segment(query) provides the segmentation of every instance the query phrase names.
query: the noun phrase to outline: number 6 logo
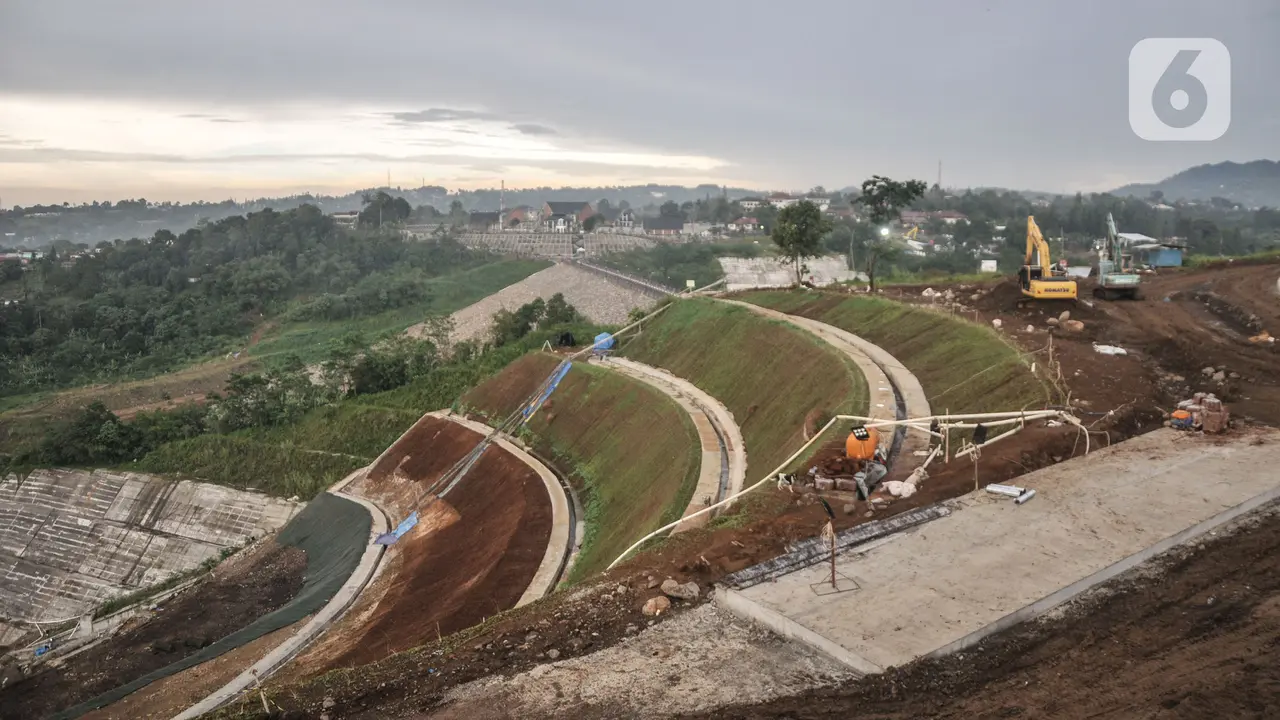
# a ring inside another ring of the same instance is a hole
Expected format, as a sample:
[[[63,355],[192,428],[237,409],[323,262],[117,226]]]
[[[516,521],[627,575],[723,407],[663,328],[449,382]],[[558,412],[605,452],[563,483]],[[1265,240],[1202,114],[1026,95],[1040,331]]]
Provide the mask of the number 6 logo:
[[[1148,38],[1134,45],[1129,57],[1129,119],[1131,128],[1140,138],[1151,141],[1210,141],[1222,137],[1230,126],[1231,104],[1230,54],[1223,44],[1211,38]]]

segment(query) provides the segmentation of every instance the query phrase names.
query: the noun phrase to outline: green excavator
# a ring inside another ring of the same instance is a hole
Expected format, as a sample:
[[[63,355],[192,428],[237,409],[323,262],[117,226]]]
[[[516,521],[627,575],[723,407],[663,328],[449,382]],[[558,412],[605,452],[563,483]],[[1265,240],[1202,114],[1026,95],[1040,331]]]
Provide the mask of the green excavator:
[[[1107,237],[1098,245],[1097,284],[1093,291],[1095,297],[1106,300],[1125,299],[1141,300],[1140,278],[1133,266],[1132,256],[1124,253],[1112,214],[1107,214]]]

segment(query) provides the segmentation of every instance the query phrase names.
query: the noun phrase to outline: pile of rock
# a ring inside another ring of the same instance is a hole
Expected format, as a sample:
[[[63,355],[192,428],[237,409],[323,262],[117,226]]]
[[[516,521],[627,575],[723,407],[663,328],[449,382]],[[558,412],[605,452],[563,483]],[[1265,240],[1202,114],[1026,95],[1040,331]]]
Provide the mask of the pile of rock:
[[[660,583],[654,577],[650,576],[649,581],[650,590],[656,587],[661,590],[662,594],[648,599],[643,606],[642,611],[644,615],[652,617],[662,614],[672,608],[672,599],[692,604],[697,601],[701,594],[701,590],[697,583],[692,581],[681,583],[669,577]]]

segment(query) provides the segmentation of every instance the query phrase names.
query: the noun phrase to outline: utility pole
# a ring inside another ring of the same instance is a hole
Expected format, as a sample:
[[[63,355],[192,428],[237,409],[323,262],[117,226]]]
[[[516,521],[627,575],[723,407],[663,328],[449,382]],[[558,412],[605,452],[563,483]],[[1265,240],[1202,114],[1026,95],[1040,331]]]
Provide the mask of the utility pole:
[[[942,188],[942,163],[941,158],[938,162],[937,184],[940,191]]]

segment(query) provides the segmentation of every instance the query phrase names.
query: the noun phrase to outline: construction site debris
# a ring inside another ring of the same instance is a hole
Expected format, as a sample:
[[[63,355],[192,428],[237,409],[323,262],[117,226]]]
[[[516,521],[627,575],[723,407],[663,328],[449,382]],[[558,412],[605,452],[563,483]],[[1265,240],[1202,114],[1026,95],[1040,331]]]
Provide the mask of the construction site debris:
[[[1215,434],[1225,432],[1229,425],[1230,413],[1221,400],[1212,393],[1197,393],[1191,398],[1180,401],[1175,411],[1170,414],[1169,426],[1181,430],[1199,430],[1206,433]],[[1222,375],[1221,370],[1213,376]]]
[[[889,481],[885,483],[885,488],[892,497],[908,498],[915,494],[917,487],[912,483],[900,481]]]
[[[985,488],[987,492],[1016,498],[1025,492],[1025,489],[1017,486],[998,484],[988,484]]]
[[[1094,344],[1093,347],[1096,352],[1107,355],[1126,355],[1128,354],[1126,350],[1120,347],[1112,345],[1108,345]]]
[[[700,592],[698,585],[694,582],[680,583],[673,579],[669,578],[661,584],[661,591],[667,596],[673,598],[692,602],[698,599]]]
[[[1000,318],[996,318],[991,321],[994,328],[998,329],[1002,327],[1002,322]]]
[[[1276,342],[1276,338],[1270,335],[1267,331],[1264,330],[1257,335],[1249,337],[1249,342],[1256,344],[1273,344]]]
[[[1019,505],[1023,504],[1034,497],[1036,495],[1036,491],[1033,489],[1028,489],[1026,492],[1019,496],[1015,499],[1015,503]]]
[[[649,599],[645,603],[642,609],[643,614],[650,617],[655,617],[670,609],[671,605],[671,601],[665,596],[661,595]]]

